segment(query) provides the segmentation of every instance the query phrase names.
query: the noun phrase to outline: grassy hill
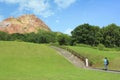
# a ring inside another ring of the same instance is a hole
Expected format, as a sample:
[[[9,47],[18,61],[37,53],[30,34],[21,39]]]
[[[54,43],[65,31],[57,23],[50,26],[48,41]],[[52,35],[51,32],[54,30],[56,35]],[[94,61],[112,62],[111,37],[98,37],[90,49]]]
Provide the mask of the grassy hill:
[[[48,46],[46,45],[41,44],[37,44],[21,42],[6,42],[0,41],[0,80],[120,80],[120,74],[112,73],[103,72],[95,71],[90,70],[80,69],[74,66],[64,58],[61,56],[54,50]]]
[[[104,57],[107,57],[109,60],[110,64],[109,65],[109,69],[116,70],[120,70],[120,51],[118,51],[114,49],[109,49],[105,51],[97,49],[98,48],[94,48],[89,46],[68,46],[69,48],[73,50],[86,57],[89,58],[90,61],[92,61],[94,67],[103,68],[104,66],[103,65],[103,61]]]

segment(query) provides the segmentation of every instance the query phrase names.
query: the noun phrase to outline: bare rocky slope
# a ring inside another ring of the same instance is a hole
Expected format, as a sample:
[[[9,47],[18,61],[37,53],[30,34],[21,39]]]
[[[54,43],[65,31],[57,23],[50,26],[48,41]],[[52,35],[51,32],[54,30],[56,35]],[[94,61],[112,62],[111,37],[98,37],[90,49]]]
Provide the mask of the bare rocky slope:
[[[17,33],[22,33],[22,34],[26,33],[35,32],[35,33],[39,30],[51,31],[49,27],[41,20],[34,15],[30,14],[32,15],[30,15],[26,14],[28,15],[23,15],[17,18],[11,17],[6,19],[1,22],[0,23],[0,31],[6,32],[10,34]]]

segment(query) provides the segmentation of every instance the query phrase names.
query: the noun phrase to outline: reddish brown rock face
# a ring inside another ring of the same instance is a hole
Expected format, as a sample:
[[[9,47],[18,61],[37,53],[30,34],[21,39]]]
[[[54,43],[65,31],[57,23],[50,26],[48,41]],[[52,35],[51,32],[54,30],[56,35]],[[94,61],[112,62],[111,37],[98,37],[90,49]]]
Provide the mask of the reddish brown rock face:
[[[34,15],[25,15],[21,16],[17,18],[13,18],[13,17],[5,19],[4,21],[0,22],[0,31],[8,32],[9,34],[16,33],[23,33],[21,34],[26,33],[35,32],[35,33],[39,30],[51,31],[49,27],[41,20]]]

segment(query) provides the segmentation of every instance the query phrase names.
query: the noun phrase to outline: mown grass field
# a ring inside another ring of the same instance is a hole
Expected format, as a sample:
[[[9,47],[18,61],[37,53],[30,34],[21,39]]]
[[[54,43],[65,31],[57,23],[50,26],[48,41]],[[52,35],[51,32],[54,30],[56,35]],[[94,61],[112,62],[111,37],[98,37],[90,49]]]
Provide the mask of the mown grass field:
[[[116,70],[120,70],[120,51],[118,51],[114,49],[110,49],[106,51],[100,50],[99,49],[87,46],[68,46],[69,48],[77,52],[83,56],[87,57],[90,61],[92,61],[94,67],[103,68],[104,67],[103,64],[104,57],[107,57],[109,60],[110,65],[109,63],[109,69]]]
[[[21,42],[6,42],[0,41],[0,80],[120,80],[120,74],[114,73],[102,72],[98,71],[94,71],[90,70],[80,69],[74,66],[64,58],[58,54],[55,50],[46,45],[42,44],[37,44]]]

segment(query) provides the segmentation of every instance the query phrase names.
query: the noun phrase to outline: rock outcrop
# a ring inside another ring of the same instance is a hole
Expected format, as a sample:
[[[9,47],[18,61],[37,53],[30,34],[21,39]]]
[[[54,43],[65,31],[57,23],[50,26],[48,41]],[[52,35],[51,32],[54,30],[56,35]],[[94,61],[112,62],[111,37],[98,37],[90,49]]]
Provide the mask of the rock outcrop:
[[[0,23],[0,31],[6,32],[10,34],[17,33],[21,33],[21,34],[33,32],[37,33],[38,29],[39,30],[51,31],[49,27],[41,20],[34,15],[23,15],[17,18],[11,17],[6,19],[1,22]]]

